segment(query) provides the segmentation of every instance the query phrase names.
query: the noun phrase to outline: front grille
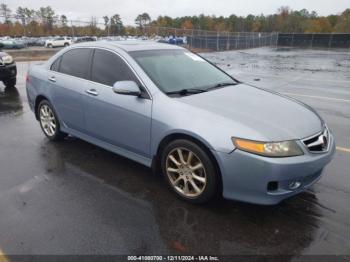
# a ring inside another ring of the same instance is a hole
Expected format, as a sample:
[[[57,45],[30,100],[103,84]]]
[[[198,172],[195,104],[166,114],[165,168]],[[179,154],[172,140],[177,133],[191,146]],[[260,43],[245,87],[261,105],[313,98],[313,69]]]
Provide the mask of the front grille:
[[[329,135],[329,131],[326,126],[322,132],[318,134],[303,140],[304,145],[305,145],[310,152],[315,153],[320,153],[327,152],[329,148],[329,141],[330,137]]]

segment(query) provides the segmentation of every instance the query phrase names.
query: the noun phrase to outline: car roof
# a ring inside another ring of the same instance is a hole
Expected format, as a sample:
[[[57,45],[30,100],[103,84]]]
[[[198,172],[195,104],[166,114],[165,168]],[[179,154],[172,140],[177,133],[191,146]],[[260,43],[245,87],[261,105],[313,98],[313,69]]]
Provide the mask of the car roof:
[[[184,48],[174,45],[173,45],[151,41],[143,40],[135,40],[108,41],[102,40],[104,41],[90,42],[78,44],[75,44],[74,47],[97,47],[117,49],[121,49],[127,52],[137,51],[154,50],[172,50],[176,49],[180,50]]]

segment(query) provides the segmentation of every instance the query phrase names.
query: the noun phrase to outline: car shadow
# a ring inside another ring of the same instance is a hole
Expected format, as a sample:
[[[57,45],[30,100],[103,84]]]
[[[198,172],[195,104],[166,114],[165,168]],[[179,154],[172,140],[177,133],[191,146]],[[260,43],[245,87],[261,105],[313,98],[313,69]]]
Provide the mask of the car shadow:
[[[157,239],[157,245],[165,245],[170,253],[182,254],[263,255],[300,255],[314,240],[315,232],[318,228],[319,219],[322,215],[316,196],[310,191],[303,193],[276,206],[260,206],[225,200],[217,200],[205,205],[193,205],[180,200],[171,192],[161,176],[152,174],[151,170],[141,165],[75,138],[69,137],[62,143],[52,143],[44,139],[41,148],[44,167],[48,176],[63,177],[68,185],[75,175],[82,176],[86,179],[94,179],[95,189],[106,187],[116,192],[110,196],[117,199],[122,197],[127,202],[122,205],[112,208],[119,208],[119,213],[135,213],[130,210],[140,205],[140,212],[148,216],[134,218],[136,224],[144,224],[144,221],[152,221],[152,225],[147,225],[154,229],[152,233],[153,239]],[[114,217],[116,224],[125,223],[122,217]],[[75,181],[71,186],[77,190],[82,186]],[[130,241],[129,236],[124,235],[125,240]],[[141,211],[144,207],[148,212]],[[86,191],[91,190],[85,187]],[[141,231],[140,236],[144,237]],[[142,250],[146,252],[150,249]]]
[[[15,87],[0,87],[0,115],[9,114],[16,115],[22,112],[23,108],[22,102],[20,96],[18,89]]]

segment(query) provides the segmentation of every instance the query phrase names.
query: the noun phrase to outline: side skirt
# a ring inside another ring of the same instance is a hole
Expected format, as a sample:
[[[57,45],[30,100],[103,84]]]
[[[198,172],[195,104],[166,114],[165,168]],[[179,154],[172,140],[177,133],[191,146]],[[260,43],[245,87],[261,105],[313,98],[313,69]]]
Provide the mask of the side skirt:
[[[148,158],[145,157],[130,151],[105,142],[75,130],[62,126],[62,131],[66,133],[70,134],[85,141],[100,147],[117,154],[137,162],[148,167],[152,167],[152,159]]]

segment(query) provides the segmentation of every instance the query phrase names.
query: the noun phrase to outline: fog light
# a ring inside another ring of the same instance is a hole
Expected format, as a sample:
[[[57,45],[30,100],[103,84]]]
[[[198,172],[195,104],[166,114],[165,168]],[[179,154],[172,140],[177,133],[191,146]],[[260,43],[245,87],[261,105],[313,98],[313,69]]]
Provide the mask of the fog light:
[[[278,182],[274,181],[270,182],[269,182],[267,186],[267,191],[271,192],[274,191],[278,190]]]
[[[300,187],[302,183],[299,181],[292,181],[291,183],[290,181],[289,188],[291,190],[295,190],[299,188]]]

